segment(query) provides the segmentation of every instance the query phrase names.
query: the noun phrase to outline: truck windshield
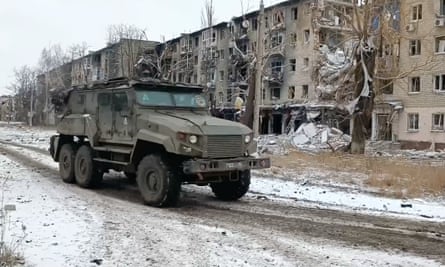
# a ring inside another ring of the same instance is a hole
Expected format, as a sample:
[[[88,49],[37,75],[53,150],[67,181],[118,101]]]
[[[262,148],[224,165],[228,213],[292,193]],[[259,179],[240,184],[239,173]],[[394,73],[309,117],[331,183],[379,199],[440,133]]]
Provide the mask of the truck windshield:
[[[178,92],[158,91],[154,91],[136,90],[136,99],[139,104],[145,106],[154,106],[173,107],[196,108],[203,108],[207,107],[207,102],[205,97],[203,94],[196,92]]]

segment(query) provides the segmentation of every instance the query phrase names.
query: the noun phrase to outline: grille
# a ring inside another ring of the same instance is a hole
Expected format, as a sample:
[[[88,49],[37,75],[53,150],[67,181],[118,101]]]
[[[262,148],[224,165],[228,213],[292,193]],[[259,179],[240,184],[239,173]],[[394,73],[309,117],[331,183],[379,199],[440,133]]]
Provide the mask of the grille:
[[[223,136],[208,136],[207,154],[209,158],[216,158],[235,157],[239,157],[243,155],[243,151],[242,136],[240,135],[231,136],[229,135],[225,135]]]

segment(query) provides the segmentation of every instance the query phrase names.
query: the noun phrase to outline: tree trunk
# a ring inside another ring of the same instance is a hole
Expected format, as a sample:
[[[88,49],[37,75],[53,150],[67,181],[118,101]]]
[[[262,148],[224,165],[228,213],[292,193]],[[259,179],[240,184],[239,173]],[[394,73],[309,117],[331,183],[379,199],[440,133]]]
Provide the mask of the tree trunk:
[[[364,86],[365,81],[365,73],[361,65],[356,68],[355,77],[356,83],[357,85],[355,93],[355,97],[360,97],[357,106],[359,109],[358,111],[354,111],[353,120],[353,127],[351,137],[351,154],[364,154],[367,135],[369,131],[369,123],[372,118],[372,114],[374,103],[375,94],[374,89],[373,82],[369,82],[369,96],[360,96]],[[374,50],[370,52],[363,52],[364,58],[360,58],[360,60],[363,60],[370,76],[373,77],[375,68],[375,63],[376,51]]]
[[[249,79],[248,96],[246,100],[246,108],[245,112],[241,118],[240,122],[252,129],[253,127],[253,121],[254,103],[255,93],[254,95],[255,89],[255,72],[253,72]]]

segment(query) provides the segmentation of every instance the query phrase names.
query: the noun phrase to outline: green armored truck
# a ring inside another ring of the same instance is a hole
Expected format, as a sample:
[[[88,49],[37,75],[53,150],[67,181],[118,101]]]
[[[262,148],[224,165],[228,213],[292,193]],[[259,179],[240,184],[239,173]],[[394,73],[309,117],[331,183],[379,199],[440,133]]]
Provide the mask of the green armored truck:
[[[247,192],[250,184],[250,169],[270,168],[270,159],[250,156],[256,152],[256,146],[250,129],[242,124],[217,118],[210,116],[206,98],[202,87],[165,83],[154,80],[116,80],[96,84],[81,88],[74,88],[59,94],[54,102],[61,114],[57,127],[58,134],[51,137],[49,150],[54,160],[59,163],[60,175],[64,182],[77,184],[88,189],[97,186],[102,180],[103,174],[111,169],[124,172],[128,178],[136,180],[140,192],[146,204],[154,206],[170,206],[177,203],[182,184],[209,185],[217,198],[224,200],[237,200]]]

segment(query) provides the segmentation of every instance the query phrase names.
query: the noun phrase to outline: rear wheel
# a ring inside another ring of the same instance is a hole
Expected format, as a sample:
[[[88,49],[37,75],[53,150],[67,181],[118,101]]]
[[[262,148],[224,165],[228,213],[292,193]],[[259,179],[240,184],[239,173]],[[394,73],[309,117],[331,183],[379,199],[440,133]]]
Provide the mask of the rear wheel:
[[[231,201],[236,200],[244,196],[247,192],[249,188],[250,184],[250,179],[251,177],[250,170],[243,171],[239,171],[239,180],[235,181],[226,181],[218,183],[211,183],[210,186],[213,192],[217,198],[226,201]]]
[[[159,155],[148,155],[142,159],[138,166],[137,175],[137,184],[145,203],[152,206],[162,207],[165,206],[174,206],[178,201],[180,193],[181,183],[178,176],[175,175],[173,170],[169,168]]]
[[[75,179],[78,185],[85,188],[89,188],[97,186],[102,180],[103,173],[98,170],[96,165],[93,161],[93,151],[89,146],[83,145],[79,149],[76,154],[75,163]]]
[[[75,181],[74,168],[75,158],[75,154],[73,145],[69,143],[62,145],[59,155],[59,172],[62,179],[65,183],[74,183]]]

